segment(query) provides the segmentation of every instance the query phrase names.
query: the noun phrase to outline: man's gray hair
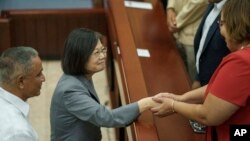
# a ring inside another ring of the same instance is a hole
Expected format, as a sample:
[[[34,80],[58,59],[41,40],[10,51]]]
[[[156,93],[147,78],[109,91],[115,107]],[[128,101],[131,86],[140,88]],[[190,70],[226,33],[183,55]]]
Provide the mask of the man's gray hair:
[[[0,83],[1,83],[13,84],[17,76],[22,75],[26,75],[30,73],[31,70],[32,72],[32,60],[33,58],[38,56],[38,52],[34,49],[30,47],[26,47],[20,46],[22,47],[18,47],[10,48],[6,50],[1,54],[0,59]]]

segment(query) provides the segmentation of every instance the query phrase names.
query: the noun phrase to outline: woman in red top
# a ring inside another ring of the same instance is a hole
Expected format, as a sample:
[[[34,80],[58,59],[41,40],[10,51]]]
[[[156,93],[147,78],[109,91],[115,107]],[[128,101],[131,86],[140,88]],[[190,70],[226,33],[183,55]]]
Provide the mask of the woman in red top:
[[[219,21],[221,33],[225,38],[228,47],[232,53],[225,57],[213,75],[208,85],[188,92],[182,95],[178,95],[167,93],[161,93],[155,96],[153,100],[163,103],[158,107],[151,109],[154,114],[162,117],[176,112],[190,119],[192,119],[209,126],[207,132],[207,141],[211,141],[212,139],[211,127],[214,126],[217,135],[215,139],[218,141],[229,141],[230,139],[229,129],[230,125],[250,125],[250,14],[250,0],[227,0],[222,11],[220,21]]]

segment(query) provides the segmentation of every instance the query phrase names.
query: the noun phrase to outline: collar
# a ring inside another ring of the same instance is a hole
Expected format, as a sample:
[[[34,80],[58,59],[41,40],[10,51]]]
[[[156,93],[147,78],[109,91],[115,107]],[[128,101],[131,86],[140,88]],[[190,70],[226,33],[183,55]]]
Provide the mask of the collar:
[[[224,5],[227,0],[223,0],[218,3],[214,3],[214,8],[215,8],[221,11]]]
[[[18,109],[20,110],[23,115],[27,118],[28,117],[29,109],[29,104],[13,94],[5,90],[1,87],[0,88],[0,97],[5,100],[9,103],[13,105]]]
[[[90,92],[98,102],[100,101],[95,89],[94,86],[92,79],[90,79],[90,80],[86,78],[86,77],[82,75],[83,76],[79,76],[78,78],[83,84],[87,86],[87,87]]]

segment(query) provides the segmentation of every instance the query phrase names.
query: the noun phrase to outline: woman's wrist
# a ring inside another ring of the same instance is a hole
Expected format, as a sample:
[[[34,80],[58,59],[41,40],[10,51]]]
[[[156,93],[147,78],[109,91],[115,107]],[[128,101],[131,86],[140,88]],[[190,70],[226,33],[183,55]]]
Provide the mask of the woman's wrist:
[[[175,105],[175,100],[173,98],[171,106],[172,112],[175,112],[174,103]]]
[[[146,110],[150,109],[152,106],[151,102],[152,104],[152,98],[150,97],[146,97],[148,98],[144,98],[138,101],[139,109],[140,113],[141,113]]]

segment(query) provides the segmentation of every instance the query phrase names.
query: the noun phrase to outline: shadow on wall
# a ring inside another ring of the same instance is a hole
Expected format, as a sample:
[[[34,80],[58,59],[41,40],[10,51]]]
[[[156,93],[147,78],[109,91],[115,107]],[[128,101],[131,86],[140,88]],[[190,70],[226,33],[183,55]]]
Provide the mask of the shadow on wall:
[[[92,0],[0,0],[0,12],[1,10],[12,9],[54,9],[75,8],[88,8],[93,7]]]

